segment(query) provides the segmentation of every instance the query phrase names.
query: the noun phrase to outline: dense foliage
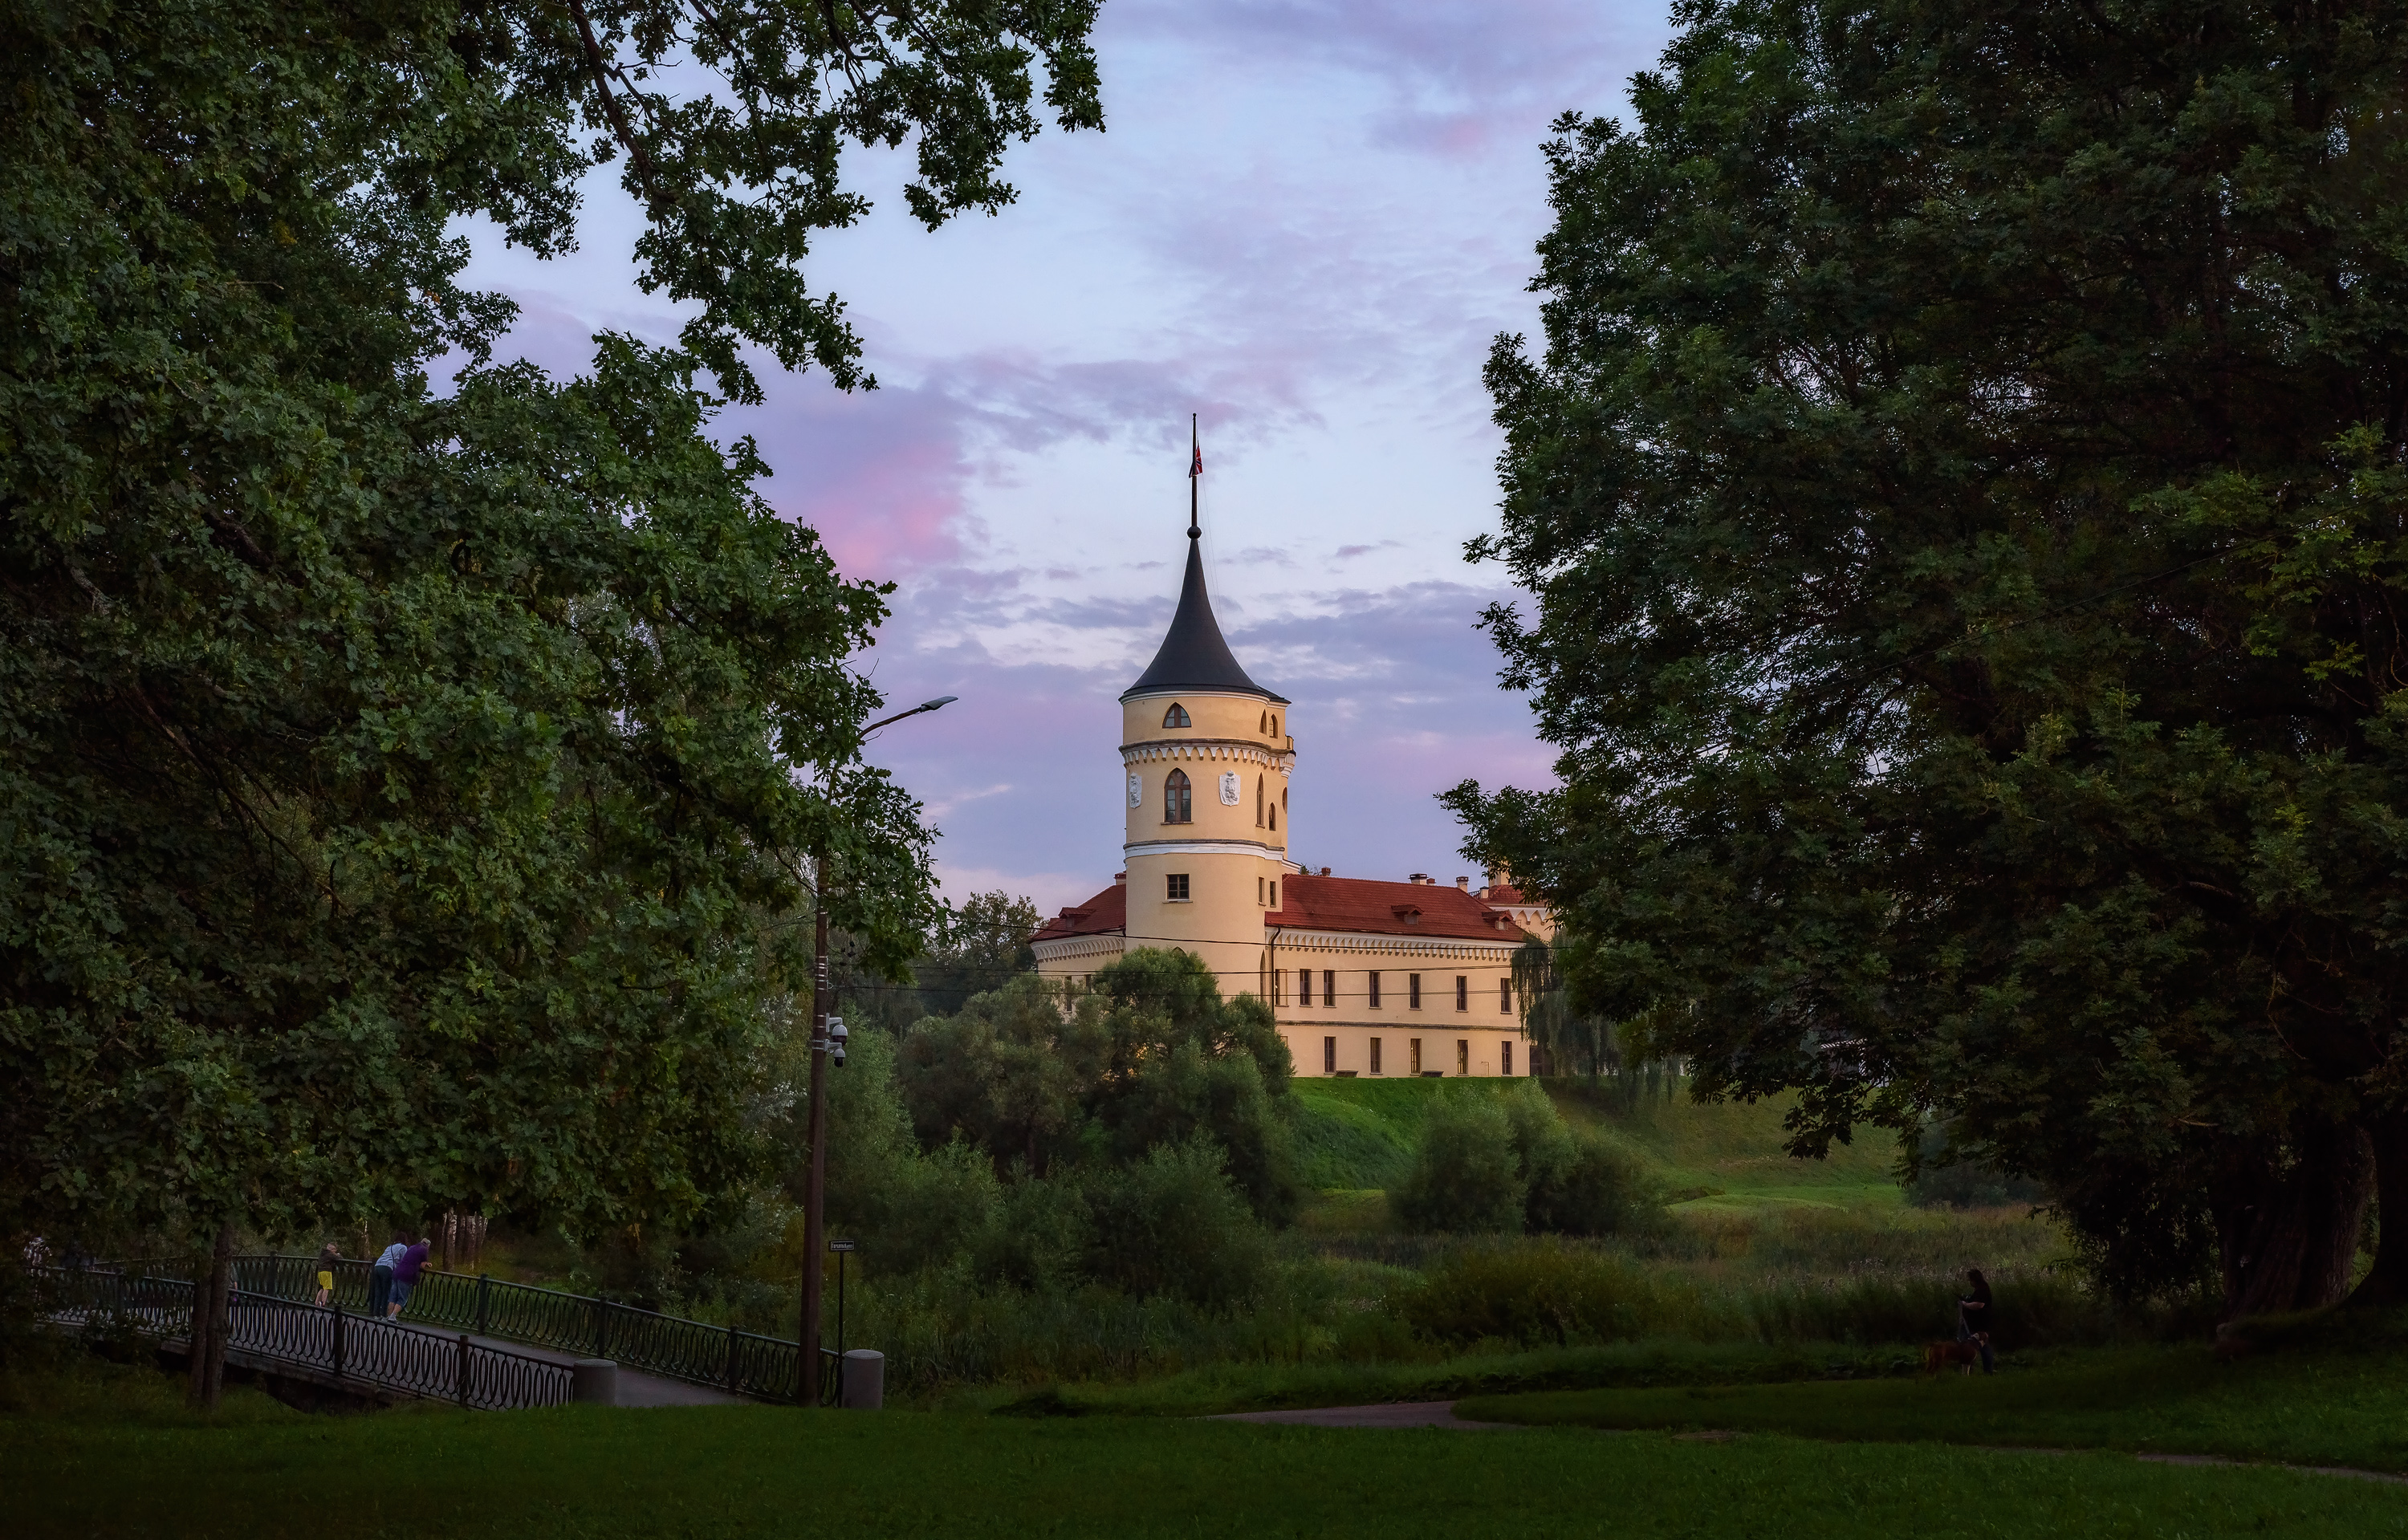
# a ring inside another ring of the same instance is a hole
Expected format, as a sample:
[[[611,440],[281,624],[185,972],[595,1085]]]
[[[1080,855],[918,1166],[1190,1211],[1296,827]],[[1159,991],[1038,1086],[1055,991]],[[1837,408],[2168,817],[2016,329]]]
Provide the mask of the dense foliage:
[[[798,266],[811,236],[863,211],[837,176],[844,145],[917,143],[916,216],[1000,206],[997,156],[1036,126],[1034,69],[1066,127],[1097,122],[1086,5],[501,4],[103,0],[0,13],[0,1233],[93,1234],[129,1224],[207,1235],[457,1204],[600,1226],[707,1213],[763,1169],[768,1148],[743,1119],[775,990],[796,979],[804,852],[825,851],[838,917],[882,969],[909,955],[934,915],[917,806],[859,759],[858,725],[880,700],[848,663],[884,613],[878,588],[841,580],[813,535],[778,520],[752,490],[760,460],[705,438],[704,368],[723,393],[756,394],[741,347],[855,378],[857,348],[834,300],[808,292]],[[681,351],[604,338],[591,378],[566,384],[486,362],[511,307],[461,287],[460,221],[480,216],[542,255],[570,245],[580,175],[617,155],[649,218],[637,250],[645,282],[694,303]],[[437,396],[428,371],[466,361],[455,392]]]
[[[883,1278],[950,1268],[986,1283],[1050,1290],[1096,1284],[1140,1297],[1172,1296],[1212,1305],[1252,1296],[1265,1284],[1269,1258],[1266,1227],[1290,1219],[1301,1194],[1291,1167],[1286,1053],[1265,1011],[1250,997],[1223,1002],[1212,974],[1190,953],[1138,950],[1096,976],[1095,992],[1066,1000],[1060,984],[1027,976],[969,1000],[956,1016],[924,1018],[908,1035],[861,1034],[835,1086],[828,1189],[832,1223],[860,1241],[866,1262]],[[797,1152],[789,1186],[803,1179],[798,1107],[786,1140]]]
[[[1398,1218],[1409,1231],[1464,1234],[1522,1232],[1587,1236],[1641,1235],[1663,1225],[1662,1200],[1629,1160],[1595,1134],[1570,1128],[1536,1081],[1525,1080],[1503,1097],[1479,1092],[1443,1096],[1423,1122],[1410,1174],[1392,1200]]]
[[[1690,0],[1660,69],[1634,82],[1634,126],[1568,117],[1549,152],[1556,223],[1541,247],[1545,349],[1500,342],[1488,375],[1506,435],[1503,526],[1470,551],[1505,563],[1537,605],[1488,620],[1559,757],[1559,791],[1452,793],[1476,848],[1555,902],[1576,1002],[1687,1056],[1710,1095],[1802,1091],[1796,1148],[1814,1152],[1867,1119],[1907,1132],[1944,1116],[1961,1156],[2042,1181],[2119,1290],[2178,1284],[2218,1257],[2231,1310],[2326,1303],[2345,1289],[2372,1182],[2389,1214],[2408,1214],[2406,693],[2408,555],[2408,13],[2390,4],[2000,6],[1992,0]],[[2408,1223],[2391,1224],[2363,1296],[2394,1300],[2408,1287]]]
[[[902,1086],[919,1136],[931,1147],[958,1137],[985,1153],[1000,1172],[1017,1164],[1039,1176],[1087,1156],[1123,1162],[1198,1134],[1211,1141],[1256,1213],[1275,1223],[1292,1216],[1297,1198],[1284,1103],[1293,1063],[1267,1007],[1252,994],[1224,1001],[1211,970],[1191,952],[1139,948],[1094,975],[1088,991],[1066,999],[1059,983],[1026,975],[968,1002],[958,1015],[925,1019],[904,1039],[899,1055]]]

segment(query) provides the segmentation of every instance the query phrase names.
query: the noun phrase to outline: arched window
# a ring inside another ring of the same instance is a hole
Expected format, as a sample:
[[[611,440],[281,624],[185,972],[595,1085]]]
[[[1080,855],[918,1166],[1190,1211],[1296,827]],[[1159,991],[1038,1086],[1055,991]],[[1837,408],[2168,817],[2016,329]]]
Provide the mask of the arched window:
[[[1192,784],[1182,770],[1174,769],[1165,782],[1165,821],[1168,823],[1192,823]]]
[[[1166,712],[1163,721],[1164,728],[1186,728],[1192,726],[1192,720],[1182,705],[1174,702]]]
[[[1268,829],[1275,831],[1278,827],[1278,808],[1274,806],[1269,810],[1268,819]]]
[[[1265,785],[1263,777],[1258,775],[1256,792],[1256,827],[1264,827],[1265,812]]]
[[[1258,724],[1258,733],[1268,736],[1268,729],[1269,714],[1266,711],[1261,713]]]

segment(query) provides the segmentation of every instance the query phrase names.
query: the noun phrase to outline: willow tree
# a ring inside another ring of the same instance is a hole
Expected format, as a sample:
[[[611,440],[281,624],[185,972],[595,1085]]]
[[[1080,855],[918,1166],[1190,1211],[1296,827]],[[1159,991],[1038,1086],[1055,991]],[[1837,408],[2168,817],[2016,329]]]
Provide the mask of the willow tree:
[[[1558,791],[1455,791],[1476,852],[1550,895],[1564,922],[1576,1004],[1652,1025],[1712,1096],[1799,1091],[1793,1146],[1812,1155],[1867,1121],[1906,1133],[1944,1115],[1964,1155],[2042,1181],[2119,1290],[2178,1285],[2217,1262],[2233,1312],[2321,1305],[2346,1290],[2370,1191],[2391,1217],[2361,1297],[2395,1301],[2408,1286],[2408,14],[2386,5],[1897,3],[1893,0],[1704,0],[1685,5],[1661,68],[1634,81],[1632,125],[1567,117],[1548,150],[1555,224],[1541,245],[1544,349],[1500,341],[1487,374],[1505,435],[1503,524],[1469,553],[1504,563],[1536,605],[1487,618],[1560,757]]]
[[[811,533],[779,520],[754,492],[759,458],[704,433],[717,400],[759,398],[754,359],[864,378],[839,304],[803,281],[810,239],[867,210],[838,175],[847,144],[916,147],[910,210],[925,223],[1010,202],[998,157],[1039,126],[1039,90],[1065,128],[1098,125],[1086,4],[518,3],[102,0],[0,17],[0,1232],[70,1236],[141,1225],[218,1243],[240,1224],[268,1232],[457,1203],[596,1226],[705,1217],[761,1167],[741,1116],[766,996],[797,981],[806,851],[841,874],[838,920],[895,965],[934,918],[916,805],[859,759],[859,725],[879,699],[849,663],[883,616],[882,589],[843,579]],[[488,361],[511,307],[460,285],[470,218],[546,256],[571,245],[580,177],[614,159],[643,212],[639,280],[687,304],[679,348],[603,337],[591,377],[565,383]],[[468,369],[439,396],[428,372],[447,359]]]

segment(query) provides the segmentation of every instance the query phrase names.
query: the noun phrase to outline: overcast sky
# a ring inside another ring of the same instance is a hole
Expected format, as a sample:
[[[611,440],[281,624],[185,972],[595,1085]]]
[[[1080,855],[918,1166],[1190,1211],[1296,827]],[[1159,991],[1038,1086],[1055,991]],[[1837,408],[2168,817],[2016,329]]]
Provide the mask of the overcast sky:
[[[1493,335],[1536,331],[1532,246],[1549,223],[1539,146],[1559,110],[1621,114],[1627,77],[1653,63],[1668,31],[1660,4],[1106,0],[1097,32],[1108,131],[1042,136],[1008,159],[1018,205],[929,235],[902,211],[893,159],[858,154],[851,168],[880,203],[867,223],[824,241],[808,277],[845,299],[882,389],[850,395],[765,364],[766,406],[724,415],[723,431],[755,435],[776,476],[762,490],[783,515],[814,524],[849,575],[895,580],[895,616],[862,665],[897,707],[943,693],[961,702],[880,734],[871,753],[927,805],[949,895],[1001,887],[1053,909],[1090,895],[1119,869],[1118,695],[1150,659],[1174,606],[1185,520],[1188,413],[1203,419],[1205,549],[1217,615],[1253,677],[1293,701],[1292,857],[1360,877],[1462,874],[1458,830],[1432,796],[1463,777],[1538,785],[1549,775],[1524,701],[1498,688],[1496,653],[1472,622],[1504,591],[1497,569],[1465,564],[1462,542],[1495,520],[1497,437],[1478,373]],[[469,278],[511,293],[523,308],[509,348],[562,374],[582,369],[603,327],[671,341],[677,314],[635,287],[626,257],[636,225],[611,169],[591,188],[580,254],[542,264],[481,240]]]

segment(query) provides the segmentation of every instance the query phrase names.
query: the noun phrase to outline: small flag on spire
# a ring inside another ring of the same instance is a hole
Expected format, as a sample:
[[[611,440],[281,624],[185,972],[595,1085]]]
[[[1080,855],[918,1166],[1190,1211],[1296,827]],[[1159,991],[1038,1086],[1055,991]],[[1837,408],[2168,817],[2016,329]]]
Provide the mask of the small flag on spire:
[[[1191,478],[1199,477],[1203,468],[1200,451],[1200,446],[1194,448],[1192,463],[1190,473]]]

